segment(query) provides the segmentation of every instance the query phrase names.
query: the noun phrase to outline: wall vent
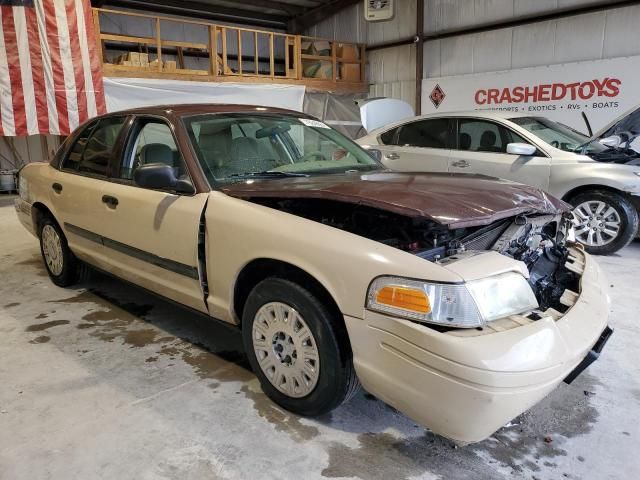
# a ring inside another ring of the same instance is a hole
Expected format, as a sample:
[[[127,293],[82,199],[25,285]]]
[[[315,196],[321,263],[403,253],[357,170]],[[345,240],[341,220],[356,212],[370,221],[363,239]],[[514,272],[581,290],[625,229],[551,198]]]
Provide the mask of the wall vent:
[[[365,20],[373,22],[378,21],[387,21],[393,19],[395,12],[395,0],[364,0],[365,7],[364,12]]]

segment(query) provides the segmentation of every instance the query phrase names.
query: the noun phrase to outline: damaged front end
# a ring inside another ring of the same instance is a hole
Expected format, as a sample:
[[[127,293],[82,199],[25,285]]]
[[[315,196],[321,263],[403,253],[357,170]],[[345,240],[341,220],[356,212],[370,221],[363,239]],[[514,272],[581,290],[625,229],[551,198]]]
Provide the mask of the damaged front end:
[[[539,306],[536,312],[544,312],[549,309],[562,315],[571,305],[571,297],[579,291],[580,272],[578,267],[574,267],[574,260],[567,245],[571,234],[572,214],[568,212],[554,214],[523,214],[498,220],[487,225],[452,228],[424,217],[411,217],[372,207],[338,201],[317,199],[265,198],[252,198],[250,201],[352,233],[410,253],[423,259],[445,266],[491,250],[524,263],[529,273],[528,281],[534,293]],[[539,313],[531,312],[531,320],[535,320]]]

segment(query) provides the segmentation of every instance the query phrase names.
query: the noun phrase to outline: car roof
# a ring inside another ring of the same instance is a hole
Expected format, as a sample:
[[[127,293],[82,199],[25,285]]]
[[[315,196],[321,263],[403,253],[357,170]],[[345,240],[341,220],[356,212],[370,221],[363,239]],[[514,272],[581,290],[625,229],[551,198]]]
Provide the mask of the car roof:
[[[520,113],[511,111],[491,110],[472,110],[468,111],[460,111],[435,113],[431,113],[413,117],[406,118],[388,124],[368,132],[368,135],[378,135],[388,130],[416,120],[455,117],[469,117],[507,121],[512,118],[519,117],[540,116],[524,113]]]
[[[307,117],[304,113],[292,110],[280,108],[256,105],[228,104],[221,104],[203,103],[201,104],[172,104],[152,106],[138,107],[130,109],[111,112],[107,115],[116,114],[120,115],[125,114],[139,114],[163,115],[170,114],[178,116],[194,115],[212,113],[272,113],[290,115],[294,115],[300,117]]]

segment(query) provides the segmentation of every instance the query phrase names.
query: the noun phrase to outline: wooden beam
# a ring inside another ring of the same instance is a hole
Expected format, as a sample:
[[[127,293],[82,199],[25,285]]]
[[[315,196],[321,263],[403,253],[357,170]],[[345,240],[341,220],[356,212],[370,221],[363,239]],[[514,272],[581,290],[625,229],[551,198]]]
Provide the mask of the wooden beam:
[[[273,79],[275,75],[275,68],[274,47],[274,34],[270,32],[269,37],[269,46],[270,68],[270,75]]]
[[[333,0],[308,11],[289,20],[287,27],[288,33],[299,34],[303,33],[308,28],[334,15],[340,11],[355,4],[359,3],[363,0]]]
[[[161,22],[159,18],[157,18],[155,23],[156,27],[155,26],[156,29],[155,34],[156,32],[157,46],[156,44],[157,49],[158,71],[162,72],[163,68],[162,61],[162,43],[160,27]]]
[[[254,31],[254,70],[255,74],[259,74],[259,59],[258,38],[258,33]],[[240,54],[241,56],[241,51]]]
[[[257,84],[273,84],[304,85],[309,91],[316,92],[353,93],[365,93],[369,90],[367,83],[356,82],[334,81],[327,79],[309,79],[299,80],[278,76],[272,77],[268,75],[252,76],[246,75],[221,75],[214,80],[213,76],[208,75],[208,70],[195,71],[187,70],[183,73],[177,72],[161,72],[141,67],[127,67],[119,65],[105,65],[104,72],[105,77],[149,78],[197,81],[208,81]]]
[[[208,27],[209,35],[209,49],[210,71],[210,75],[216,78],[218,73],[217,48],[217,28],[215,25],[211,25]]]

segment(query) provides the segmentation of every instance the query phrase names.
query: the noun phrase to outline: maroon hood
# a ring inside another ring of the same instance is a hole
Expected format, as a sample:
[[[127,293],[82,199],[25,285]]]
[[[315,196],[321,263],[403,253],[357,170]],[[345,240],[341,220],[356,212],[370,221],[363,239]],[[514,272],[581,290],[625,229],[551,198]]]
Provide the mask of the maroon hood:
[[[307,198],[331,200],[364,205],[412,217],[426,217],[450,228],[456,228],[488,224],[500,219],[522,214],[556,214],[569,210],[568,205],[537,188],[481,175],[437,173],[422,174],[385,172],[327,175],[261,180],[226,185],[221,191],[231,196],[241,198]]]

